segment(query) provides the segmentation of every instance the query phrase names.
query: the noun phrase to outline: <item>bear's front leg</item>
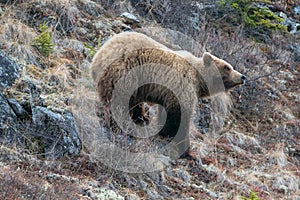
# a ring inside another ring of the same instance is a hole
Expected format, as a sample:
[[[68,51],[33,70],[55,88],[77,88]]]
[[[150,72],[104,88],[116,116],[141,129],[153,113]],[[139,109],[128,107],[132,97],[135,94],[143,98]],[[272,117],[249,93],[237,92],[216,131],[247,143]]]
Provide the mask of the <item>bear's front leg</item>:
[[[180,107],[177,108],[179,109],[166,109],[166,113],[165,111],[164,113],[162,108],[159,109],[158,116],[158,122],[161,127],[162,125],[162,128],[159,133],[160,136],[170,138],[172,139],[171,144],[167,150],[170,157],[175,158],[182,157],[186,157],[188,154],[189,149],[190,145],[189,133],[190,119],[190,114],[181,112]]]

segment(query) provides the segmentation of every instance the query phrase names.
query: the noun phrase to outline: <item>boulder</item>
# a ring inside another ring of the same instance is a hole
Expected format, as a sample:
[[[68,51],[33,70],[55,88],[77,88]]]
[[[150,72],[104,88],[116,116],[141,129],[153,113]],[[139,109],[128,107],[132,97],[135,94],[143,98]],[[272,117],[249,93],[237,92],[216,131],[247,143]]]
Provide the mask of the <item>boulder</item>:
[[[6,142],[11,143],[14,139],[16,135],[18,128],[17,129],[18,124],[16,123],[17,117],[13,110],[10,106],[6,98],[0,90],[0,142],[3,143],[3,142],[8,143]]]
[[[0,0],[0,3],[5,4],[13,4],[26,2],[26,0]]]
[[[0,50],[0,89],[3,89],[8,87],[12,85],[15,81],[17,79],[20,77],[22,71],[20,65],[19,65],[14,61],[7,56],[4,52]]]
[[[120,16],[124,19],[124,23],[127,24],[134,25],[138,25],[139,27],[140,21],[137,17],[130,13],[126,12],[122,13]]]
[[[38,106],[32,107],[32,118],[35,130],[35,135],[42,138],[45,145],[45,149],[46,157],[50,159],[56,159],[65,155],[76,155],[80,152],[81,148],[81,141],[79,137],[77,125],[75,120],[72,114],[66,111],[61,114],[55,113],[44,107]]]
[[[16,115],[19,119],[25,119],[29,117],[29,115],[27,111],[20,105],[18,101],[15,100],[17,99],[10,98],[8,99],[7,100],[10,106]]]
[[[300,27],[300,23],[298,23],[295,19],[291,18],[288,17],[285,13],[281,12],[279,14],[280,17],[284,19],[283,25],[284,24],[287,28],[287,29],[290,33],[295,34],[299,33]]]

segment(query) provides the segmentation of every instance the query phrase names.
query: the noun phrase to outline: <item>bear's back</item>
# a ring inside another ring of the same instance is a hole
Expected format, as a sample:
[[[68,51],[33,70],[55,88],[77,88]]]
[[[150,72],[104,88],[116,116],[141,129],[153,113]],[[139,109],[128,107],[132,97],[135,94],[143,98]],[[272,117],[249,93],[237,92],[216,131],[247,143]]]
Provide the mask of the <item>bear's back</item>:
[[[137,50],[142,49],[156,48],[169,50],[167,47],[157,42],[151,38],[144,35],[140,33],[134,32],[124,32],[116,35],[109,39],[99,50],[95,55],[91,67],[92,76],[95,81],[99,75],[99,71],[103,70],[116,60],[120,59],[125,55]]]

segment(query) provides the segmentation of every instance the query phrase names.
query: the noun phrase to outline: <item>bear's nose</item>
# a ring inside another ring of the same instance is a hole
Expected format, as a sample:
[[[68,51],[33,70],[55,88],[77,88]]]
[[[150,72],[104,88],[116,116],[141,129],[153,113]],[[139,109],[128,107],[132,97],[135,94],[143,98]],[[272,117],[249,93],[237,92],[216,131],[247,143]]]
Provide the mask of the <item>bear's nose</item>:
[[[244,82],[247,78],[245,75],[242,75],[241,78]]]

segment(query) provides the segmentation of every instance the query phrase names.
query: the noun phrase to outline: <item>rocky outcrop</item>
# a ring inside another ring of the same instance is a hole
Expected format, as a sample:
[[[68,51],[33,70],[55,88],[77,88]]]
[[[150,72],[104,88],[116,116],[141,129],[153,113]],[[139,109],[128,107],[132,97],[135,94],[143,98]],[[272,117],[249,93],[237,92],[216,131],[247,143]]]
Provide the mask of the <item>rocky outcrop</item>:
[[[21,71],[21,67],[15,62],[7,56],[0,50],[0,89],[6,88],[12,85],[16,79],[20,77]]]
[[[10,106],[7,100],[1,91],[0,92],[0,142],[4,143],[13,141],[14,137],[17,133],[16,131],[18,130],[17,127],[18,126],[16,121],[17,119],[17,117],[13,110]]]
[[[46,108],[39,105],[42,101],[37,89],[35,85],[31,85],[31,104],[32,108],[29,114],[15,99],[11,98],[7,99],[1,91],[0,92],[0,143],[7,143],[14,144],[18,141],[23,141],[23,139],[34,141],[39,140],[40,146],[38,149],[42,153],[49,159],[55,159],[67,155],[77,155],[81,150],[81,141],[80,139],[76,121],[71,113],[67,111],[62,111],[62,113],[56,113]]]
[[[38,140],[41,144],[38,148],[33,150],[44,154],[51,159],[55,159],[67,155],[77,155],[81,149],[81,142],[79,138],[77,125],[73,116],[70,112],[63,110],[59,113],[49,110],[46,106],[41,96],[39,88],[36,86],[37,82],[27,78],[23,79],[21,78],[24,83],[24,91],[30,91],[30,100],[26,103],[31,106],[24,108],[15,98],[7,98],[0,90],[0,143],[6,143],[27,146],[21,141],[29,140],[33,143]],[[0,51],[0,88],[5,89],[11,87],[17,78],[19,78],[21,73],[20,66]]]
[[[284,24],[287,28],[288,32],[292,33],[293,34],[298,34],[300,29],[300,23],[298,22],[294,19],[287,16],[284,12],[280,12],[279,15],[280,17],[284,19],[283,25]]]
[[[37,106],[32,109],[32,117],[33,123],[35,130],[35,135],[43,138],[43,141],[46,146],[44,150],[47,157],[51,159],[55,159],[63,156],[67,154],[72,155],[76,155],[80,152],[81,148],[81,142],[78,136],[78,130],[77,125],[71,113],[64,111],[64,113],[62,114],[55,113],[51,111],[44,107]]]
[[[33,84],[29,82],[30,94],[30,100],[32,115],[32,126],[34,131],[30,133],[34,136],[40,137],[45,147],[44,152],[47,157],[51,159],[55,159],[63,156],[67,154],[70,155],[76,155],[80,152],[81,148],[81,142],[79,138],[77,125],[75,120],[73,116],[70,112],[62,110],[61,113],[56,113],[50,110],[45,107],[43,107],[44,103],[40,95],[40,90]]]

